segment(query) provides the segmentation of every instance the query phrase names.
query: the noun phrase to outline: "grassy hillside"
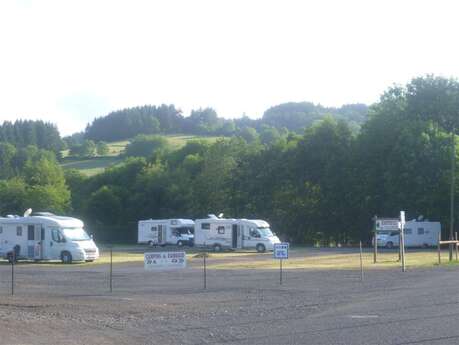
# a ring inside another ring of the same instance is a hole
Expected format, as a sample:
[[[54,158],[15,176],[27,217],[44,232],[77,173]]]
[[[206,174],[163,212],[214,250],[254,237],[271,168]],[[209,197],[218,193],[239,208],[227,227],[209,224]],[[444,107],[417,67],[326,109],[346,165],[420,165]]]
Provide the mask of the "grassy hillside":
[[[65,169],[76,169],[88,176],[92,176],[101,173],[108,167],[114,166],[122,162],[124,158],[120,155],[124,152],[125,147],[129,144],[129,140],[120,141],[108,143],[109,149],[108,155],[89,158],[78,158],[68,157],[68,152],[63,152],[63,157],[65,157],[60,165]],[[175,150],[179,149],[185,145],[189,140],[205,140],[209,142],[214,142],[221,137],[205,137],[189,135],[167,135],[166,137],[172,149]]]

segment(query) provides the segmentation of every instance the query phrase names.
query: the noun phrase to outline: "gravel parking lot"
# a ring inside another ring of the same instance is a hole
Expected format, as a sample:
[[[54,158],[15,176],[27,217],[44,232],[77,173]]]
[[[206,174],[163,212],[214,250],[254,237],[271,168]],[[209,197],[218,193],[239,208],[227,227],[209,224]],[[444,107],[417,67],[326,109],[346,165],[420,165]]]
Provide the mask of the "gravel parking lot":
[[[412,269],[405,273],[393,268],[367,271],[363,283],[357,270],[287,270],[283,285],[279,286],[279,272],[275,270],[229,269],[209,269],[208,274],[207,290],[203,289],[201,259],[193,259],[186,270],[163,272],[145,272],[142,263],[117,264],[114,268],[113,293],[109,292],[108,265],[61,265],[21,264],[16,266],[15,296],[10,295],[10,267],[7,263],[0,264],[0,344],[252,344],[459,344],[459,319],[458,266],[448,266]],[[252,254],[249,260],[271,260],[270,254],[258,255]],[[225,258],[209,258],[209,264],[225,260],[243,260],[237,257]]]

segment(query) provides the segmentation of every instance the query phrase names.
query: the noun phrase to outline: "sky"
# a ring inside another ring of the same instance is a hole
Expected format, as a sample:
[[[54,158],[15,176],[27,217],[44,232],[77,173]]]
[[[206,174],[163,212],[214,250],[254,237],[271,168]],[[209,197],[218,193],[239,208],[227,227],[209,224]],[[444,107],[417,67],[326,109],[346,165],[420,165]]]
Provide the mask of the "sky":
[[[0,5],[0,121],[21,119],[43,119],[57,124],[61,134],[66,135],[83,130],[92,119],[118,109],[147,104],[175,104],[187,116],[192,109],[212,106],[220,116],[228,118],[240,117],[244,113],[253,118],[261,117],[266,109],[279,103],[309,101],[327,106],[339,106],[350,103],[375,103],[384,91],[394,84],[405,84],[418,75],[433,74],[448,77],[459,77],[459,47],[457,35],[459,31],[459,1],[365,0],[298,0],[151,0],[147,1],[61,0],[23,0],[19,1],[1,0]]]

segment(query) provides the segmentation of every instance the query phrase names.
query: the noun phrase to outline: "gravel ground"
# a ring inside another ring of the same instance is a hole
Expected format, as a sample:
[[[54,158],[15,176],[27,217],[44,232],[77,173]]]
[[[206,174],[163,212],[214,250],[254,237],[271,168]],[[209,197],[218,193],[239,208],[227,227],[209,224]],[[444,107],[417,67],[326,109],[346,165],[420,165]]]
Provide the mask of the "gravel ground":
[[[360,282],[360,272],[350,270],[324,271],[290,270],[285,273],[283,286],[279,286],[279,272],[275,270],[208,270],[207,290],[203,289],[201,261],[193,260],[188,269],[168,272],[145,272],[141,263],[119,264],[114,267],[113,293],[109,292],[108,265],[40,265],[24,264],[16,266],[15,296],[10,296],[10,265],[0,263],[0,344],[184,344],[286,344],[459,344],[459,332],[457,326],[459,319],[458,266],[451,266],[416,269],[403,273],[396,269],[373,270],[365,273],[365,280]],[[253,260],[271,260],[269,255],[253,256]],[[210,264],[219,258],[209,258]]]

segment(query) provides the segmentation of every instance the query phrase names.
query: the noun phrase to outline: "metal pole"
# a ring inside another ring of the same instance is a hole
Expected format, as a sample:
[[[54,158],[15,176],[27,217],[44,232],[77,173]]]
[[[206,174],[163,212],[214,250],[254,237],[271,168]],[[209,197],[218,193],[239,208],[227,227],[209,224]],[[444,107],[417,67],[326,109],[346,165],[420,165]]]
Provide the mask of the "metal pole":
[[[110,291],[112,294],[112,281],[113,265],[113,249],[112,247],[114,246],[110,246]]]
[[[207,253],[204,253],[203,258],[203,273],[204,285],[204,289],[206,289],[206,284],[207,286],[206,281],[206,259]]]
[[[455,246],[455,256],[457,262],[458,260],[458,243],[456,243]],[[459,233],[455,232],[455,241],[458,241],[458,234]]]
[[[377,218],[376,214],[373,218],[374,222],[374,229],[373,227],[374,233],[373,241],[374,251],[374,264],[378,263],[377,262],[377,235],[376,226]]]
[[[282,285],[282,261],[284,260],[280,259],[280,285]]]
[[[373,254],[374,258],[374,264],[378,263],[377,262],[377,240],[376,231],[375,231],[373,239],[374,245],[374,256]]]
[[[11,268],[11,294],[13,297],[14,293],[14,268],[16,259],[16,255],[14,247],[13,249],[12,257]]]
[[[360,276],[362,282],[364,279],[363,265],[362,252],[362,243],[360,240],[360,271],[361,275]]]
[[[438,253],[438,263],[440,266],[441,262],[441,250],[440,246],[441,238],[441,231],[438,236],[438,243],[437,247]]]
[[[405,258],[405,251],[404,234],[404,227],[402,224],[400,233],[401,243],[401,248],[402,246],[401,252],[402,256],[401,258],[402,272],[404,272],[406,271]]]
[[[453,240],[454,224],[454,205],[455,183],[455,128],[453,125],[453,129],[451,134],[452,148],[451,153],[452,151],[451,158],[451,175],[450,206],[450,225],[449,240]],[[453,253],[453,244],[449,244],[449,261],[452,261]]]

